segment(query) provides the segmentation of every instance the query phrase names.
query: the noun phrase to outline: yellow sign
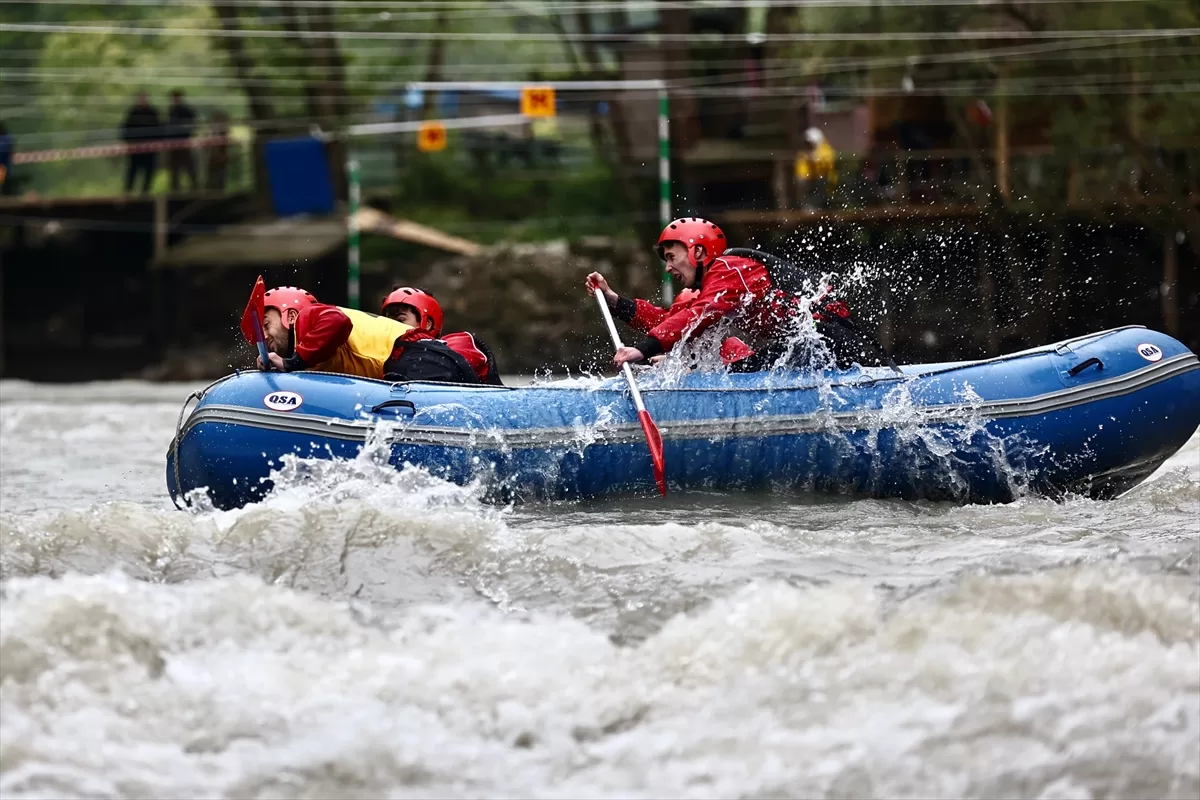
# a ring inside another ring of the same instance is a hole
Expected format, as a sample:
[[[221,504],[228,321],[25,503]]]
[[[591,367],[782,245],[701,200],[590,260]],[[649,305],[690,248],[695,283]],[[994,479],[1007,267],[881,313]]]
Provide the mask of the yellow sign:
[[[521,90],[521,114],[532,117],[556,117],[555,90],[549,87],[527,87]]]
[[[444,150],[447,144],[447,132],[444,124],[437,122],[429,122],[421,125],[418,131],[417,142],[420,152],[434,152]]]

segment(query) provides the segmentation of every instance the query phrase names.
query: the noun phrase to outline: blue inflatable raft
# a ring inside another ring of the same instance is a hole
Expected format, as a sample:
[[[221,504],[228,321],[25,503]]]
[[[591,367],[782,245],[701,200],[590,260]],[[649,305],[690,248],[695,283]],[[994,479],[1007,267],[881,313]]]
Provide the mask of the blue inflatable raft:
[[[1125,327],[989,360],[808,374],[691,372],[674,385],[657,388],[647,372],[641,377],[644,402],[662,432],[669,489],[816,491],[961,502],[1006,502],[1024,494],[1112,497],[1142,481],[1184,444],[1200,425],[1200,361],[1181,342],[1141,327]],[[511,500],[583,498],[656,491],[648,452],[631,398],[621,378],[509,387],[383,382],[332,374],[247,372],[224,377],[187,400],[167,460],[167,486],[177,504],[204,488],[216,508],[234,508],[260,499],[272,486],[271,474],[287,455],[321,459],[356,457],[373,433],[398,469],[409,463],[459,485],[482,480],[494,498]]]

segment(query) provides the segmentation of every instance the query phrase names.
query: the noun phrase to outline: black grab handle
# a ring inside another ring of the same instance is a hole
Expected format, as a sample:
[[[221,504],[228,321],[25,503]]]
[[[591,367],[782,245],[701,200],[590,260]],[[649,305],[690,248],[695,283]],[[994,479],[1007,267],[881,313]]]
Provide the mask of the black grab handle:
[[[406,407],[410,409],[415,413],[415,405],[412,401],[401,399],[393,399],[382,402],[371,409],[371,413],[377,414],[384,409],[394,407]]]
[[[1096,365],[1101,371],[1103,368],[1103,363],[1098,357],[1092,357],[1069,369],[1067,374],[1071,377],[1074,377],[1092,365]]]

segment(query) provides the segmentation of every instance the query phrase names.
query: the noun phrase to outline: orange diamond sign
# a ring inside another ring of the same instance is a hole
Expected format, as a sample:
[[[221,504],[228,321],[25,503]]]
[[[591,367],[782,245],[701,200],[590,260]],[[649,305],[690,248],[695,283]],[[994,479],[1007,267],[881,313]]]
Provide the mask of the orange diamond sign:
[[[418,132],[417,140],[418,148],[421,152],[434,152],[444,150],[447,144],[447,132],[444,124],[437,122],[423,123]]]
[[[521,90],[521,113],[526,116],[535,117],[556,117],[555,89],[548,87],[527,87]]]

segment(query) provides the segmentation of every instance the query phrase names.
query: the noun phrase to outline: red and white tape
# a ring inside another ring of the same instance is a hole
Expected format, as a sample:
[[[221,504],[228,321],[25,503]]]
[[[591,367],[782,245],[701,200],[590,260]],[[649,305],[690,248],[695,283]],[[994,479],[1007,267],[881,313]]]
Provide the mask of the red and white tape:
[[[41,163],[73,159],[111,157],[139,153],[152,153],[172,150],[205,147],[234,143],[233,139],[227,136],[212,136],[197,138],[153,141],[131,144],[126,143],[73,148],[21,152],[13,153],[12,164]]]

